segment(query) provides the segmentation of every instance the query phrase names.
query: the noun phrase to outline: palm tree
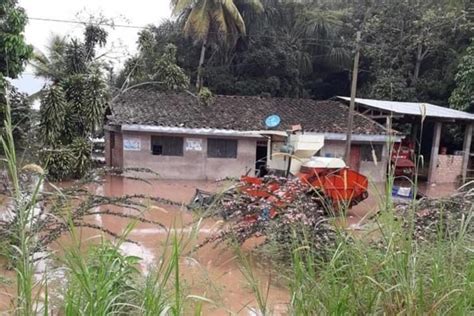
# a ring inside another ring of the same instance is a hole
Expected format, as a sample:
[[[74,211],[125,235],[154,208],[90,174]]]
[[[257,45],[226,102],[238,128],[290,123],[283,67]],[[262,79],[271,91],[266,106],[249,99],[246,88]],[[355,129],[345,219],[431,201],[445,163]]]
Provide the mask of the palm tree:
[[[201,43],[201,53],[197,72],[196,87],[199,91],[202,86],[202,75],[207,45],[211,34],[221,35],[228,43],[232,39],[246,34],[246,29],[244,20],[236,4],[243,4],[249,5],[254,10],[260,13],[264,8],[259,0],[239,0],[238,2],[235,0],[171,0],[174,15],[182,16],[185,20],[184,29],[184,33]]]
[[[42,77],[53,82],[53,83],[58,82],[67,74],[66,66],[64,60],[64,56],[66,52],[67,48],[67,42],[65,38],[57,35],[50,38],[46,54],[35,48],[33,56],[31,63],[34,69],[34,72],[37,77]]]

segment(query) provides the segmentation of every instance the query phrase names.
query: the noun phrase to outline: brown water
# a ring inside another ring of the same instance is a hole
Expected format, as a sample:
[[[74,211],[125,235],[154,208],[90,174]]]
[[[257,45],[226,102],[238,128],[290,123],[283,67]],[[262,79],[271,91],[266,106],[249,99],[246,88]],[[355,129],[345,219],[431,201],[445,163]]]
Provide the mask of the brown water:
[[[182,260],[180,266],[189,294],[202,296],[212,300],[216,304],[206,304],[205,315],[256,315],[255,311],[257,306],[253,294],[240,270],[234,251],[223,246],[213,247],[209,245],[202,248]],[[110,196],[120,196],[128,194],[142,194],[169,199],[186,205],[195,193],[196,188],[214,192],[219,190],[225,184],[212,182],[198,181],[156,180],[149,183],[117,177],[108,177],[104,184],[90,188],[95,194]],[[163,229],[152,224],[138,223],[128,237],[139,244],[124,243],[121,248],[124,253],[142,257],[141,269],[146,274],[160,259],[168,233]],[[192,231],[190,225],[194,220],[192,214],[181,207],[157,204],[144,214],[147,219],[154,220],[179,233],[186,235]],[[369,198],[352,209],[343,223],[353,230],[363,229],[362,224],[373,214],[377,213],[384,185],[375,185],[370,188]],[[255,264],[253,270],[264,289],[269,280],[271,284],[268,296],[268,304],[273,310],[273,315],[285,315],[289,296],[287,289],[277,285],[267,270]],[[125,229],[130,220],[107,215],[96,215],[88,218],[89,222],[103,227],[119,234]],[[454,192],[455,187],[451,185],[438,185],[436,186],[421,186],[420,190],[429,196],[436,197],[445,196]],[[200,227],[196,244],[217,230],[215,220],[205,220]],[[4,287],[0,294],[0,311],[4,311],[9,307],[14,289],[10,286]],[[98,240],[100,232],[86,228],[81,230],[81,237],[85,245]],[[68,236],[63,236],[51,248],[60,251],[71,244]],[[2,271],[6,277],[13,277],[13,271]],[[249,243],[243,247],[243,251],[247,251],[253,246]],[[134,212],[123,207],[120,212]]]
[[[183,279],[190,294],[206,297],[216,303],[206,305],[205,310],[205,315],[229,315],[229,313],[240,315],[253,315],[256,307],[255,296],[251,291],[239,267],[234,251],[224,246],[215,247],[208,245],[185,257],[180,264]],[[149,183],[117,177],[108,177],[104,184],[93,189],[97,195],[118,196],[133,194],[143,194],[153,197],[165,198],[177,202],[187,204],[194,195],[196,188],[213,192],[218,191],[222,183],[199,181],[178,181],[160,180]],[[139,244],[125,243],[121,246],[122,253],[142,257],[141,268],[145,274],[160,260],[168,234],[166,230],[155,225],[144,223],[138,223],[128,237]],[[144,218],[162,223],[173,232],[176,232],[186,238],[192,232],[193,214],[182,207],[156,204],[144,213]],[[274,311],[274,315],[284,315],[289,297],[287,289],[272,283],[268,294],[269,305]],[[89,221],[119,234],[126,228],[130,220],[108,215],[94,215]],[[211,234],[216,232],[218,224],[214,220],[208,219],[201,224],[197,236],[192,245],[196,245]],[[264,288],[270,279],[270,274],[264,268],[254,265],[252,269]],[[82,240],[88,242],[99,236],[99,232],[84,227],[81,231]],[[60,250],[68,245],[69,241],[65,235],[52,248]],[[128,209],[121,209],[122,212],[135,212]],[[243,252],[249,249],[244,245]],[[191,244],[188,249],[192,248]]]
[[[234,251],[223,246],[215,247],[208,245],[182,259],[180,263],[180,268],[185,285],[188,294],[197,295],[212,300],[215,304],[205,304],[204,311],[205,315],[257,315],[255,297],[240,270]],[[117,177],[108,177],[103,185],[94,186],[89,189],[95,194],[109,196],[119,196],[133,194],[141,194],[169,199],[180,203],[187,204],[193,196],[197,188],[209,191],[217,191],[222,183],[198,181],[172,181],[160,180],[149,183]],[[154,266],[159,264],[160,257],[164,251],[168,232],[164,229],[152,224],[138,223],[128,237],[137,243],[124,243],[121,247],[122,253],[142,257],[140,268],[145,273],[149,272]],[[162,223],[171,230],[186,238],[192,232],[193,214],[181,207],[156,204],[144,213],[144,218]],[[286,315],[286,305],[289,299],[288,291],[282,287],[271,284],[268,295],[268,306],[272,308],[275,315]],[[99,225],[119,235],[128,225],[128,219],[107,215],[93,215],[86,220],[90,223]],[[13,283],[4,285],[0,289],[0,314],[8,315],[14,298],[15,287]],[[217,223],[210,219],[203,222],[200,226],[196,240],[188,246],[188,250],[217,230]],[[88,244],[96,242],[100,239],[101,233],[88,227],[79,230],[80,242],[86,249]],[[270,273],[257,265],[253,265],[253,271],[265,290],[267,282],[272,281]],[[50,246],[51,250],[60,252],[71,245],[70,237],[66,235]],[[13,281],[15,276],[13,271],[4,270],[5,263],[0,261],[2,276]],[[111,208],[112,210],[131,214],[136,211],[123,208]],[[40,273],[44,270],[44,262],[35,269]],[[243,251],[247,251],[252,245],[244,245]],[[70,185],[64,182],[64,186]]]

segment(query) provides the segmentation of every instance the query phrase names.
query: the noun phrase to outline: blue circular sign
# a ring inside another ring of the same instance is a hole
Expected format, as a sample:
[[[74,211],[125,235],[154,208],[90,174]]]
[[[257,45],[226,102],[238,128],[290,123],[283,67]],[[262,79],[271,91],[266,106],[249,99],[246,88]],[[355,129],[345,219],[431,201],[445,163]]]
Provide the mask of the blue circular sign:
[[[280,124],[281,120],[279,116],[277,115],[269,115],[265,120],[265,124],[267,128],[272,128],[276,127]]]

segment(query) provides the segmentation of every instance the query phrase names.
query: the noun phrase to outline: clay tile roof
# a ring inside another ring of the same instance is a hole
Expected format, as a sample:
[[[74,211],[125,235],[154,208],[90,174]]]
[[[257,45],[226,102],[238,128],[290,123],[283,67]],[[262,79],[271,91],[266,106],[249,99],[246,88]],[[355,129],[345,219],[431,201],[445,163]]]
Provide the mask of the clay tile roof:
[[[283,130],[289,129],[293,125],[301,124],[305,131],[332,133],[345,133],[347,126],[348,107],[336,101],[317,101],[310,99],[275,98],[251,96],[229,96],[217,95],[211,104],[207,105],[199,103],[196,97],[188,94],[163,93],[147,89],[134,89],[121,94],[111,105],[111,114],[108,118],[111,125],[135,124],[174,127],[199,128],[211,128],[244,131],[265,129],[264,121],[269,115],[276,114],[280,116],[281,123],[278,129]],[[381,125],[358,113],[354,114],[353,134],[371,134],[380,135],[386,133],[386,129]]]

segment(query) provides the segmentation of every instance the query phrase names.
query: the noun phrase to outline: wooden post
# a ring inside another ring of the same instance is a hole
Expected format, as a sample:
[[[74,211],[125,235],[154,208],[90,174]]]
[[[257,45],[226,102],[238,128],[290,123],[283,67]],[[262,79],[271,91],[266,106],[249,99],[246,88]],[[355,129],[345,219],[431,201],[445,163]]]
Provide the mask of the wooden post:
[[[462,183],[464,184],[466,181],[467,175],[467,171],[469,163],[470,154],[472,138],[473,128],[473,123],[469,122],[466,126],[465,130],[463,148],[463,155],[462,176]]]
[[[353,121],[353,117],[355,106],[355,99],[357,87],[358,73],[360,53],[360,47],[361,33],[359,30],[356,35],[356,50],[355,54],[353,70],[352,74],[351,93],[350,105],[349,110],[348,116],[346,141],[345,156],[345,162],[347,165],[350,163],[351,149],[351,141]]]
[[[434,131],[432,141],[431,155],[430,160],[428,176],[428,183],[433,184],[431,183],[435,183],[435,175],[438,162],[438,159],[440,140],[442,126],[442,122],[435,122]]]

